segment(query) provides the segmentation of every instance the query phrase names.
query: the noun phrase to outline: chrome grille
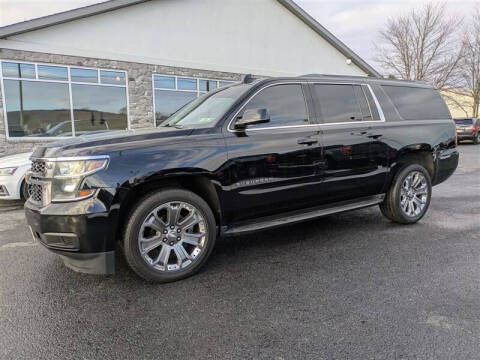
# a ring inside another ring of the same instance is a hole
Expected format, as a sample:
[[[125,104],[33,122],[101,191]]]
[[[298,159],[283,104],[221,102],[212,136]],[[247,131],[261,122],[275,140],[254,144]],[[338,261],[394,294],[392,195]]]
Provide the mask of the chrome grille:
[[[46,169],[45,162],[43,161],[37,160],[33,160],[31,166],[31,171],[34,175],[41,176],[45,176],[46,174]]]

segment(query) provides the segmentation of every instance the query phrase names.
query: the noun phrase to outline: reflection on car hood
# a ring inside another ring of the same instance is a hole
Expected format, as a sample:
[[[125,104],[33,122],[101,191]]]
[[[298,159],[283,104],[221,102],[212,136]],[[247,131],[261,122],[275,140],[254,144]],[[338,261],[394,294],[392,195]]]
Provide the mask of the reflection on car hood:
[[[30,160],[29,159],[32,154],[31,152],[27,152],[29,153],[25,153],[8,156],[0,158],[0,168],[13,167],[17,167],[26,165],[30,164]]]

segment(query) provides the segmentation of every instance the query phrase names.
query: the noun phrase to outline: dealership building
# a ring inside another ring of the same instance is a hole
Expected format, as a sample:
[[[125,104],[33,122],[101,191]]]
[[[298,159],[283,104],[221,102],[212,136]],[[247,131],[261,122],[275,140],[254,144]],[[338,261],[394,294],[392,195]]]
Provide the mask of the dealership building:
[[[112,0],[106,2],[11,25],[0,28],[0,156],[29,151],[36,145],[55,140],[80,135],[90,131],[146,128],[156,126],[185,103],[209,91],[241,80],[246,73],[261,76],[295,76],[312,73],[369,76],[380,76],[375,70],[291,0]]]

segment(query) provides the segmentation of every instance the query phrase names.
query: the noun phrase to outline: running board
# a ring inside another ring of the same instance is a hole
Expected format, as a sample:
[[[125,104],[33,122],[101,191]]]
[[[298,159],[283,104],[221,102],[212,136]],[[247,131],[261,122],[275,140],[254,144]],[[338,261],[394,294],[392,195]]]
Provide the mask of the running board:
[[[254,221],[243,222],[235,224],[229,227],[224,228],[221,235],[226,236],[230,236],[243,234],[260,230],[270,228],[291,224],[332,214],[363,208],[376,205],[382,202],[385,196],[385,194],[366,197],[352,201],[344,201],[318,207],[281,214],[273,216],[264,217]]]

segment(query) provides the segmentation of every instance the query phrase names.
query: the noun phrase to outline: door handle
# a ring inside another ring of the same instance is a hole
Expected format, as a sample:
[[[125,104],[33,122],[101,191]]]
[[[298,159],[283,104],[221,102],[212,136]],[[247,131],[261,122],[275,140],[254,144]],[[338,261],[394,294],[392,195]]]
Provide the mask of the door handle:
[[[318,140],[311,138],[302,138],[304,139],[300,139],[296,142],[300,145],[309,145],[307,146],[313,145],[318,143]]]

